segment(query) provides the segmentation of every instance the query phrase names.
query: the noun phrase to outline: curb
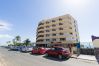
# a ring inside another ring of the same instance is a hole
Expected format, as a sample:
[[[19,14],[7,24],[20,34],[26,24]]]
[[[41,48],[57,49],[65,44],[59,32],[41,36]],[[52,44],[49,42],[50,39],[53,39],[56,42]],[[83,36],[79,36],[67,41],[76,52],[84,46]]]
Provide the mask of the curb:
[[[98,61],[96,60],[89,59],[85,58],[87,59],[83,58],[79,58],[76,56],[71,56],[71,58],[80,59],[85,60],[94,61]]]
[[[76,58],[79,59],[91,61],[97,61],[95,60],[87,59],[81,58]]]

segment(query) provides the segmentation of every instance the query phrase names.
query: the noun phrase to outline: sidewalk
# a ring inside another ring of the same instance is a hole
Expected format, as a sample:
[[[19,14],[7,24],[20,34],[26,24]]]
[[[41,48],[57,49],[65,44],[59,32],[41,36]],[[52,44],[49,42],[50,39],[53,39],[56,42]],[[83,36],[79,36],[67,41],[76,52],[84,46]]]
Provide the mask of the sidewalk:
[[[7,66],[5,60],[1,57],[1,53],[0,55],[0,66]]]
[[[6,65],[3,59],[0,57],[0,66],[6,66]]]
[[[96,60],[95,56],[89,55],[79,55],[77,58],[77,55],[72,55],[73,58],[80,59],[88,60],[92,61],[96,61]]]

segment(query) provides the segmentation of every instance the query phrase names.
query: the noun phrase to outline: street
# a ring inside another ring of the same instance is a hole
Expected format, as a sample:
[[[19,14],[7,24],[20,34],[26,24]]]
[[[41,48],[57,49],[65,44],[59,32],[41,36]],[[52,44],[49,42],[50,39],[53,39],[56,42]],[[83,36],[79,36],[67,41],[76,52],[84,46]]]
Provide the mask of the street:
[[[8,49],[1,47],[0,48],[0,66],[99,66],[96,61],[91,61],[79,59],[71,58],[67,60],[59,60],[56,58],[46,57],[43,55],[32,55],[29,53],[22,53],[18,51],[9,51]]]

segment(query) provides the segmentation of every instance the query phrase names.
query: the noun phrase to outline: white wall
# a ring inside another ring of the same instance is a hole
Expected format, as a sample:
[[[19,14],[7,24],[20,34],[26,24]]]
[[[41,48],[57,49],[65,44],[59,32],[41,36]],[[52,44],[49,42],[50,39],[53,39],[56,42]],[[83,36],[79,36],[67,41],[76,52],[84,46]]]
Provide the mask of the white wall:
[[[99,39],[95,39],[93,42],[94,47],[98,47],[99,49]]]

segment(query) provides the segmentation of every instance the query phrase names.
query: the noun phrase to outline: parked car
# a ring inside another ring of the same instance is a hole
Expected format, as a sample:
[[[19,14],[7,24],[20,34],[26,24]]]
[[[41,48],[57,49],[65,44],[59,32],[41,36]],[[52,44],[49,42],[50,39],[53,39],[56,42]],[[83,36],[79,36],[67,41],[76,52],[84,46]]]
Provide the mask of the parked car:
[[[47,49],[42,47],[38,47],[40,48],[35,48],[32,50],[32,54],[41,54],[42,55],[46,53]]]
[[[19,51],[20,50],[20,46],[16,46],[12,45],[8,47],[11,49],[9,50]]]
[[[66,49],[62,47],[56,47],[58,46],[54,47],[46,51],[46,56],[54,56],[60,58],[58,59],[69,58],[70,57],[70,53],[69,50]]]
[[[17,51],[18,50],[18,46],[15,46],[13,45],[8,48],[11,50]]]
[[[33,47],[31,46],[22,46],[20,50],[22,52],[31,52],[33,49]]]
[[[9,48],[11,50],[15,49],[14,48],[14,45],[10,45]]]

